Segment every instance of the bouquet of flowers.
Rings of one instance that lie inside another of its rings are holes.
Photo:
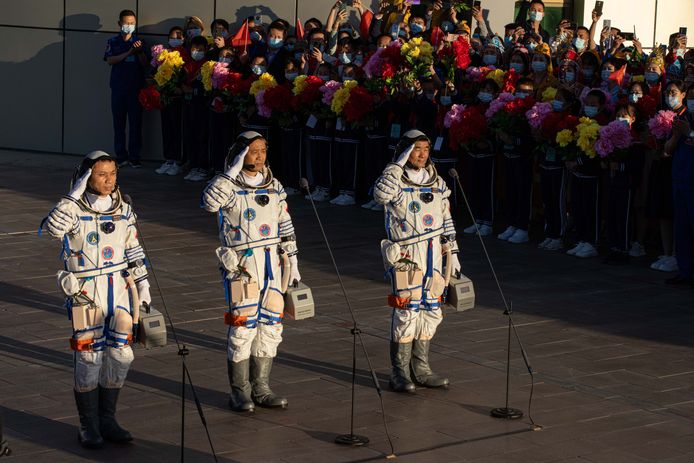
[[[444,66],[447,72],[447,78],[450,82],[454,80],[456,70],[466,70],[471,63],[470,52],[470,43],[462,37],[458,37],[458,39],[450,43],[447,43],[436,53],[439,60]]]
[[[454,150],[461,146],[467,148],[472,144],[481,140],[485,137],[487,130],[487,120],[479,107],[475,106],[453,105],[444,118],[444,126],[449,129],[449,146]]]
[[[531,95],[524,98],[518,98],[509,93],[501,93],[498,98],[491,103],[485,115],[489,121],[489,127],[495,130],[509,134],[517,134],[528,130],[528,122],[524,114],[531,109],[535,103],[534,99]]]
[[[504,83],[501,89],[501,92],[514,93],[516,88],[517,83],[521,76],[515,69],[511,68],[505,74],[504,79]]]
[[[212,101],[212,106],[215,111],[222,112],[228,110],[229,106],[232,106],[238,111],[242,110],[247,104],[249,90],[250,92],[251,79],[244,79],[240,73],[230,71],[227,63],[215,63],[212,69],[209,77],[212,90],[215,95]]]
[[[138,99],[141,105],[144,109],[148,111],[154,109],[161,109],[161,102],[160,100],[161,96],[155,85],[151,85],[141,89],[138,95]]]
[[[267,105],[265,101],[265,92],[269,89],[276,87],[277,83],[274,77],[270,73],[264,73],[255,81],[251,85],[249,93],[255,98],[256,109],[258,114],[263,117],[268,118],[272,115],[272,108]]]
[[[173,96],[178,90],[183,80],[184,74],[183,67],[185,63],[182,57],[178,51],[170,51],[166,49],[161,45],[155,45],[152,49],[152,59],[151,64],[156,69],[154,77],[156,88],[160,94],[161,103],[166,105]]]
[[[659,110],[648,122],[648,127],[652,135],[658,140],[664,140],[668,138],[672,130],[672,124],[676,116],[675,112],[668,110]]]
[[[431,74],[430,68],[433,62],[433,48],[431,44],[420,37],[414,37],[401,46],[400,51],[404,59],[404,67],[402,76],[405,83],[410,84],[415,80],[424,77],[429,77]]]
[[[578,153],[576,144],[578,133],[576,129],[579,123],[579,119],[572,115],[564,115],[557,123],[555,127],[557,132],[550,144],[560,156],[564,160],[568,160],[575,159]]]
[[[550,102],[554,100],[557,92],[557,88],[552,87],[548,87],[548,88],[544,90],[541,96],[541,100],[544,102]]]
[[[270,117],[277,121],[281,127],[289,126],[293,121],[293,116],[291,112],[293,96],[292,90],[289,84],[284,84],[272,87],[268,87],[265,91],[259,91],[256,95],[256,102],[259,104],[258,111],[261,116]],[[260,109],[262,104],[263,110]]]
[[[322,113],[326,113],[328,108],[322,101],[323,94],[321,90],[324,84],[320,78],[313,76],[300,75],[294,80],[292,92],[294,96],[292,102],[294,110],[302,113],[307,116],[311,114],[318,115]]]
[[[336,116],[343,117],[346,122],[354,126],[360,124],[367,124],[369,116],[374,108],[374,97],[363,87],[359,87],[356,81],[346,81],[342,87],[335,92],[331,104],[331,109]]]
[[[576,127],[577,134],[576,139],[576,144],[581,151],[588,157],[592,159],[596,157],[597,153],[595,149],[595,144],[597,140],[601,126],[593,119],[586,117],[580,117],[579,123]]]
[[[615,120],[599,129],[599,137],[595,145],[595,149],[600,158],[604,159],[609,158],[609,160],[619,162],[624,160],[627,154],[627,150],[632,143],[633,139],[629,125],[619,120]]]
[[[552,113],[552,107],[550,103],[544,102],[537,102],[525,113],[526,117],[531,128],[536,131],[539,131],[545,118],[546,118],[548,114]]]
[[[401,46],[399,41],[394,41],[385,48],[378,49],[369,59],[363,68],[365,73],[368,78],[365,84],[372,92],[385,90],[387,94],[394,94],[397,89],[398,79],[397,77],[404,60],[401,50]]]

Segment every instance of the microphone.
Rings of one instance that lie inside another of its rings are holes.
[[[301,178],[299,183],[300,187],[300,189],[304,190],[308,192],[309,190],[309,183],[307,179],[305,178]]]
[[[449,176],[455,179],[459,178],[458,173],[455,168],[450,168],[448,172]]]

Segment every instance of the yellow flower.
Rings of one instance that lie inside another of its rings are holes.
[[[172,77],[174,72],[174,68],[167,63],[163,63],[163,64],[159,66],[156,73],[154,78],[158,86],[162,87],[167,84]]]
[[[553,87],[548,87],[542,94],[542,101],[545,102],[551,101],[555,98],[557,91],[557,89]]]
[[[419,49],[421,48],[414,47],[408,54],[408,56],[412,58],[417,58],[419,55],[421,50]]]
[[[568,129],[564,129],[557,133],[556,137],[556,141],[561,147],[565,147],[567,146],[573,141],[574,137],[572,131]]]
[[[293,94],[296,96],[300,95],[305,89],[306,87],[306,81],[308,76],[306,75],[299,75],[294,81],[293,90]]]
[[[578,126],[576,128],[577,133],[576,144],[588,157],[593,158],[597,155],[594,146],[597,140],[599,131],[601,127],[596,121],[587,117],[580,117]]]
[[[645,78],[644,79],[644,75],[638,75],[636,76],[632,76],[631,81],[634,82],[644,82]]]
[[[200,71],[203,85],[205,91],[208,92],[212,90],[212,72],[214,67],[216,63],[215,61],[206,61],[202,66]]]
[[[252,83],[250,93],[252,96],[256,96],[259,91],[268,89],[277,86],[277,83],[275,79],[271,74],[267,73],[263,73],[258,80]]]
[[[491,79],[495,81],[499,87],[503,87],[504,85],[504,79],[505,73],[504,71],[500,69],[496,69],[487,73],[485,77],[489,79]]]
[[[351,90],[357,86],[357,81],[348,81],[344,83],[343,87],[337,90],[334,95],[331,106],[331,110],[337,115],[340,115],[342,112],[349,99]]]
[[[420,47],[420,52],[423,57],[431,57],[433,54],[433,46],[428,42],[424,42]]]

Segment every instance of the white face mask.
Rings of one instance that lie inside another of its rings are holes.
[[[125,35],[132,34],[135,30],[135,25],[133,24],[125,24],[121,26],[121,30],[123,34],[127,34]]]
[[[631,119],[628,117],[618,117],[616,120],[620,121],[626,124],[627,125],[631,125]]]
[[[667,104],[669,108],[673,110],[677,108],[681,105],[681,100],[674,96],[668,96],[667,99]]]
[[[254,65],[251,69],[253,73],[254,74],[259,76],[263,74],[264,73],[266,69],[265,66],[258,65]]]
[[[578,37],[574,39],[574,45],[579,52],[585,48],[585,40],[581,38]]]
[[[638,101],[643,95],[639,94],[631,93],[629,93],[628,98],[629,102],[632,103],[637,103]]]
[[[542,21],[544,14],[543,12],[536,11],[532,11],[529,13],[529,17],[531,21],[536,22]]]

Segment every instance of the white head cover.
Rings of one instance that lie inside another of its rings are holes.
[[[266,140],[260,133],[253,131],[246,131],[238,135],[234,143],[229,150],[225,162],[225,170],[227,170],[239,161],[238,157],[242,155],[245,157],[247,150],[246,150],[253,141],[260,139]]]

